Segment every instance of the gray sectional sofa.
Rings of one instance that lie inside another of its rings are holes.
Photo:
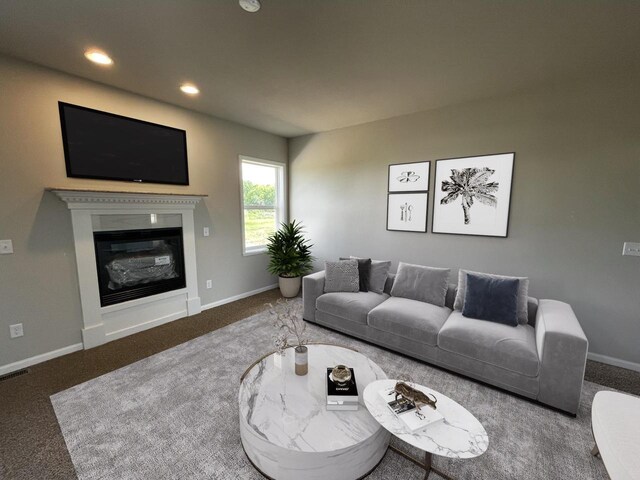
[[[587,339],[570,305],[559,301],[528,299],[528,323],[516,327],[464,317],[460,311],[452,310],[457,287],[449,285],[444,307],[405,298],[390,296],[395,275],[389,273],[383,293],[365,292],[346,292],[324,293],[325,272],[321,271],[303,278],[304,319],[407,355],[513,392],[575,415],[579,406],[588,346]]]

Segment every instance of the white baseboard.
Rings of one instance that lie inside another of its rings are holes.
[[[84,349],[82,343],[78,343],[49,352],[48,352],[15,362],[6,365],[0,366],[0,376],[58,357]],[[180,315],[172,315],[128,329],[111,333],[105,336],[109,337],[109,341],[160,325],[174,320],[186,316],[187,312],[180,312]],[[245,298],[260,293],[273,289],[278,288],[278,284],[271,285],[237,295],[208,304],[201,307],[204,310],[212,308]]]
[[[205,310],[219,306],[239,300],[245,298],[273,289],[278,288],[278,284],[274,284],[247,292],[223,299],[215,302],[204,305],[201,306],[202,310]]]
[[[607,364],[640,372],[640,364],[616,358],[604,355],[589,352],[587,358],[591,360]]]
[[[49,360],[78,351],[83,349],[83,343],[78,343],[71,345],[53,351],[38,355],[22,360],[2,366],[0,366],[0,376]]]

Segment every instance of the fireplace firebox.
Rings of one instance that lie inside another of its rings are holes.
[[[154,228],[150,229],[94,232],[94,237],[100,297],[102,307],[182,288],[186,286],[182,237],[182,228]]]

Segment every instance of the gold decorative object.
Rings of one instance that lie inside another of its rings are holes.
[[[351,370],[344,365],[341,364],[334,367],[331,373],[333,380],[334,381],[339,384],[344,384],[348,382],[351,378]]]
[[[395,398],[397,401],[400,396],[414,406],[419,413],[420,409],[420,405],[427,405],[435,410],[436,408],[437,399],[432,394],[433,400],[426,394],[419,390],[415,389],[408,384],[402,381],[398,381],[395,386],[394,389],[396,396]]]

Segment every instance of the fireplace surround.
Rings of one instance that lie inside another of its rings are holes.
[[[193,212],[197,204],[205,195],[162,194],[142,192],[122,192],[50,188],[47,189],[64,201],[71,212],[83,321],[82,336],[84,348],[88,349],[105,343],[185,316],[199,313],[201,309],[197,279],[194,220]],[[113,278],[108,278],[109,272],[98,268],[100,255],[106,255],[107,264],[111,262]],[[116,246],[100,253],[101,242],[110,238]],[[135,288],[139,288],[138,295],[129,295]],[[114,288],[109,293],[109,281]],[[137,282],[131,276],[142,280]]]

